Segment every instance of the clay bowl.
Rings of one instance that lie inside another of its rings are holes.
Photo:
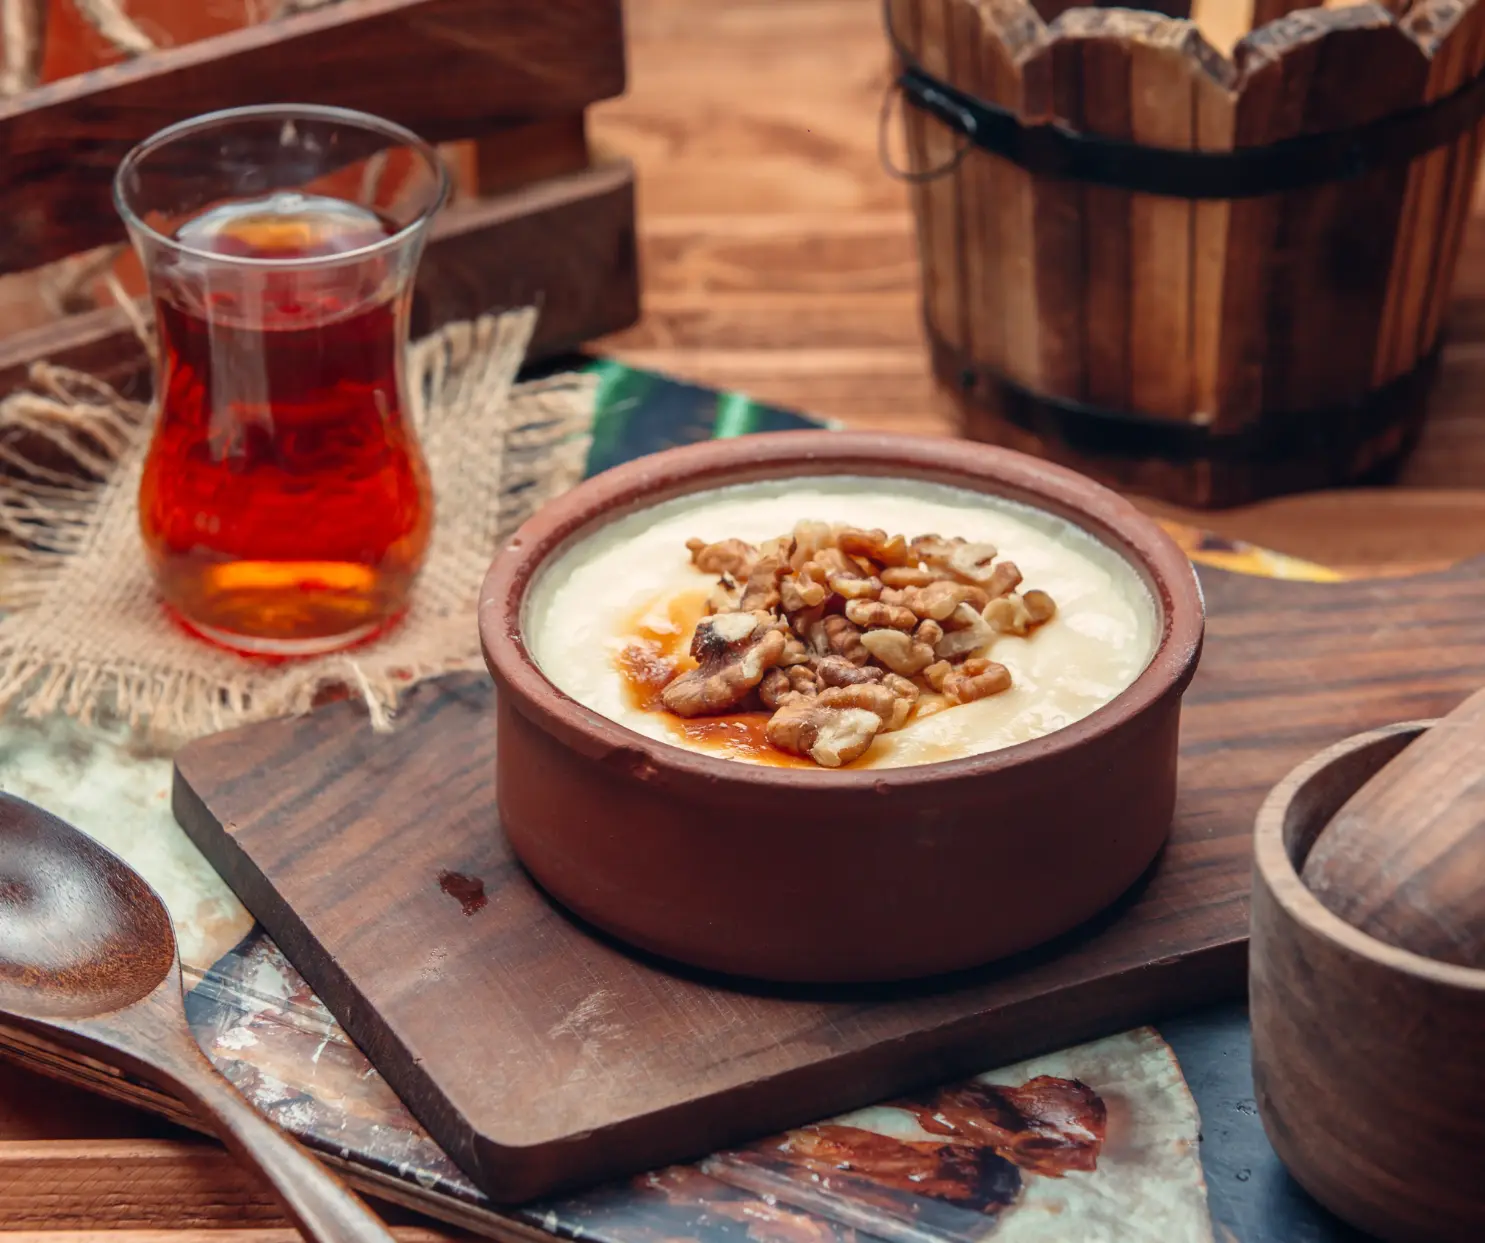
[[[483,585],[479,621],[485,659],[498,689],[497,784],[500,821],[513,850],[544,889],[585,920],[635,946],[693,966],[776,981],[835,982],[903,979],[969,967],[1037,945],[1089,919],[1124,893],[1150,865],[1168,834],[1174,807],[1180,699],[1196,667],[1203,634],[1203,605],[1191,564],[1170,538],[1126,501],[1077,474],[1014,452],[955,441],[825,432],[791,432],[720,441],[670,450],[603,473],[549,505],[524,525],[496,559]],[[842,474],[927,479],[1022,501],[1067,517],[1122,554],[1147,583],[1160,615],[1158,648],[1144,673],[1115,700],[1069,728],[998,752],[944,763],[876,770],[766,768],[702,755],[649,739],[592,712],[555,689],[527,653],[522,626],[524,596],[544,562],[570,542],[623,514],[684,494],[751,480]]]
[[[1295,1178],[1320,1202],[1358,1228],[1387,1240],[1447,1243],[1485,1239],[1485,1199],[1480,1188],[1481,1154],[1485,1152],[1485,1080],[1480,1061],[1485,1044],[1485,970],[1439,962],[1378,941],[1332,913],[1304,886],[1300,875],[1315,840],[1348,799],[1432,723],[1415,721],[1352,737],[1304,763],[1274,789],[1258,814],[1249,973],[1257,1108],[1272,1144]]]

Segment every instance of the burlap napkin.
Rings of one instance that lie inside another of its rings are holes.
[[[82,720],[122,718],[163,748],[235,724],[305,711],[326,688],[344,685],[366,702],[374,728],[388,729],[401,692],[420,679],[481,664],[474,606],[481,579],[500,540],[535,509],[582,477],[596,390],[591,378],[576,374],[514,385],[537,315],[526,310],[449,326],[412,347],[408,370],[412,412],[433,481],[437,513],[429,554],[404,621],[384,638],[347,652],[276,664],[239,657],[187,636],[162,611],[145,560],[135,511],[140,472],[152,425],[147,410],[91,377],[45,365],[33,370],[33,391],[13,394],[0,405],[0,527],[15,546],[0,545],[0,627],[0,710],[38,717],[61,711]]]

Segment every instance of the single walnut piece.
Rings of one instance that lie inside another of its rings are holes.
[[[909,678],[923,669],[934,660],[934,648],[925,643],[919,642],[903,631],[888,629],[869,630],[861,636],[862,646],[890,671]]]
[[[824,616],[818,628],[826,648],[818,654],[823,655],[835,654],[843,657],[855,665],[865,665],[871,657],[868,651],[863,645],[861,631],[845,616],[838,614]]]
[[[880,595],[883,589],[882,581],[874,576],[863,577],[840,574],[833,574],[827,580],[830,590],[850,601],[858,601],[873,600]]]
[[[914,711],[920,698],[920,691],[917,685],[910,679],[894,673],[887,673],[882,684],[893,694],[896,701],[893,708],[893,716],[885,728],[896,731],[904,726]]]
[[[804,642],[792,633],[785,633],[785,647],[780,659],[779,664],[786,667],[804,665],[812,659],[809,649]]]
[[[837,575],[856,578],[863,577],[860,566],[838,548],[831,546],[820,549],[812,560],[806,567],[815,578],[828,581],[830,577]]]
[[[924,678],[935,691],[942,691],[947,677],[955,672],[953,664],[946,660],[938,660],[923,669],[922,674]]]
[[[820,688],[814,673],[803,665],[787,668],[779,667],[772,668],[765,674],[758,687],[760,698],[769,709],[776,709],[791,700],[802,696],[813,697]]]
[[[981,589],[965,584],[946,581],[939,581],[924,587],[911,587],[902,589],[895,601],[909,609],[920,618],[941,621],[949,617],[960,604],[973,602],[977,594],[983,596]],[[982,599],[978,607],[983,608],[988,601],[988,597]]]
[[[872,665],[858,666],[840,656],[828,656],[817,660],[815,667],[815,674],[821,684],[826,687],[836,687],[882,681],[884,671]]]
[[[689,717],[727,712],[742,703],[783,654],[786,640],[784,632],[763,623],[749,613],[728,613],[706,618],[699,623],[690,649],[699,666],[675,678],[663,688],[661,698],[666,708],[680,716]]]
[[[879,681],[853,685],[829,687],[821,690],[818,696],[818,703],[828,707],[863,708],[877,714],[885,726],[894,714],[895,695]]]
[[[809,758],[825,767],[835,768],[851,762],[865,753],[882,727],[882,718],[873,711],[858,707],[825,705],[818,698],[812,699],[801,696],[784,704],[765,725],[765,735],[770,744],[787,753]]]
[[[744,579],[749,575],[758,551],[751,545],[739,539],[728,539],[712,543],[692,538],[686,545],[691,554],[693,564],[704,573],[726,574],[736,579]]]
[[[813,695],[820,689],[820,680],[815,672],[807,666],[800,665],[788,668],[787,673],[792,689],[798,693]]]
[[[1012,683],[1010,672],[1004,665],[984,660],[966,661],[964,671],[949,673],[943,680],[941,690],[953,704],[962,704],[973,702],[1008,690]]]
[[[1022,601],[1034,626],[1042,625],[1053,618],[1056,613],[1056,604],[1052,597],[1044,591],[1033,589],[1022,594]]]
[[[783,559],[773,555],[759,556],[754,563],[747,577],[746,584],[738,608],[746,613],[760,610],[771,610],[780,604],[779,584],[784,565]]]
[[[807,573],[785,576],[778,582],[782,607],[787,614],[794,614],[823,604],[828,593],[825,585],[812,579]]]
[[[980,613],[967,604],[960,604],[944,623],[946,632],[933,649],[937,658],[953,661],[970,655],[988,646],[993,640],[996,632]]]
[[[872,600],[853,600],[846,601],[844,612],[847,619],[858,626],[866,628],[885,627],[908,631],[913,630],[918,623],[918,616],[909,608],[899,605],[894,605]]]
[[[996,633],[1023,636],[1055,615],[1056,604],[1046,592],[1032,591],[1022,595],[1014,593],[992,600],[986,607],[983,614],[985,622]]]
[[[1022,580],[1022,575],[1015,563],[1005,559],[996,565],[990,578],[984,585],[984,594],[991,599],[1005,595],[1014,590]],[[989,599],[974,604],[976,608],[984,609]]]
[[[805,520],[796,524],[792,534],[793,546],[789,560],[792,569],[798,571],[814,558],[817,552],[829,545],[833,534],[831,526],[823,522]]]
[[[964,543],[962,538],[945,539],[935,534],[926,534],[914,538],[910,543],[910,554],[914,562],[922,562],[932,565],[944,565],[955,549]]]
[[[944,564],[951,572],[965,582],[976,584],[985,584],[991,582],[995,571],[992,563],[998,551],[994,546],[987,543],[962,543],[953,548]]]
[[[946,576],[943,572],[912,565],[884,568],[879,577],[885,586],[894,588],[917,587],[924,587],[944,580]]]
[[[777,709],[795,694],[787,673],[783,668],[775,667],[765,673],[758,686],[759,697],[768,709]]]
[[[943,638],[945,632],[942,626],[930,618],[920,623],[914,632],[914,637],[917,642],[933,647]]]
[[[836,546],[849,555],[863,557],[882,566],[903,566],[909,563],[909,552],[906,539],[902,535],[889,536],[881,529],[864,530],[853,528],[847,528],[839,532]]]

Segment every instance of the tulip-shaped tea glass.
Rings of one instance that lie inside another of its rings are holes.
[[[189,628],[223,645],[260,655],[303,655],[340,648],[378,633],[402,613],[428,544],[433,508],[427,473],[409,416],[403,371],[412,283],[428,224],[447,193],[447,175],[434,149],[406,130],[371,116],[325,106],[264,106],[208,114],[164,130],[128,154],[116,175],[115,200],[146,270],[158,330],[157,423],[143,472],[138,505],[144,543],[163,599]]]

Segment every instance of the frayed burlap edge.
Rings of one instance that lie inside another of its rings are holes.
[[[0,528],[11,546],[0,548],[0,607],[12,610],[0,620],[0,710],[37,718],[60,712],[88,723],[96,718],[127,721],[147,743],[167,749],[196,736],[248,722],[307,711],[329,688],[346,688],[366,704],[374,728],[389,729],[402,692],[421,679],[481,664],[474,605],[483,574],[502,538],[536,509],[582,477],[597,385],[590,376],[570,374],[521,385],[513,384],[536,318],[527,310],[448,326],[411,348],[407,367],[412,413],[433,482],[437,514],[429,554],[404,621],[384,638],[346,652],[277,664],[239,657],[188,637],[166,617],[150,580],[137,528],[136,495],[151,428],[147,409],[92,377],[45,364],[32,369],[33,388],[0,402]]]

